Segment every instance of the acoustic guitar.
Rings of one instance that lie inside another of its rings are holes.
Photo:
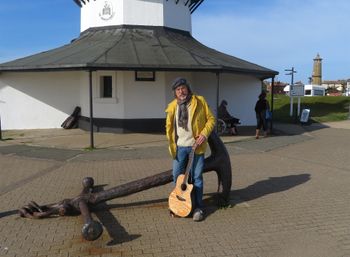
[[[192,148],[192,149],[189,155],[189,159],[186,168],[185,173],[179,175],[176,181],[175,189],[171,192],[168,200],[169,206],[170,211],[177,216],[181,217],[185,217],[189,216],[192,211],[193,207],[193,184],[188,183],[189,175],[190,171],[193,163],[194,153],[197,146],[196,143]]]

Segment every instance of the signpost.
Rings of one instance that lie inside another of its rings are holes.
[[[294,73],[296,73],[296,70],[295,72],[294,67],[291,68],[293,69],[286,69],[284,70],[290,72],[284,75],[291,75],[291,79],[290,90],[289,89],[290,95],[290,117],[294,116],[293,115],[293,97],[292,93],[291,95],[292,89],[294,86]]]
[[[290,86],[290,96],[293,97],[298,97],[298,103],[297,116],[300,116],[300,97],[303,96],[304,96],[304,85],[302,84],[295,84]]]
[[[294,84],[294,73],[296,73],[296,71],[294,69],[294,67],[291,67],[293,68],[284,70],[290,72],[285,75],[291,75],[291,81],[289,93],[290,97],[290,117],[294,116],[293,115],[293,97],[298,97],[298,103],[297,112],[297,116],[300,116],[300,97],[303,96],[304,96],[304,85],[302,84]]]

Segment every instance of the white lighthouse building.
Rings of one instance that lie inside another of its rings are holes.
[[[199,1],[177,0],[153,1],[115,0],[81,1],[75,1],[81,8],[81,31],[84,31],[92,27],[98,27],[122,25],[160,26],[178,29],[191,32],[191,10],[193,10],[195,6],[199,4]]]
[[[235,116],[240,117],[243,125],[252,125],[256,122],[253,109],[257,96],[261,89],[262,80],[275,77],[277,72],[206,47],[192,37],[191,14],[202,4],[203,0],[73,0],[81,11],[81,32],[78,37],[65,45],[48,51],[0,64],[0,110],[2,130],[21,129],[59,128],[64,121],[78,105],[81,109],[78,127],[88,130],[119,132],[164,132],[165,118],[164,108],[173,97],[170,85],[175,78],[181,76],[187,78],[191,84],[194,92],[205,96],[215,114],[219,102],[223,99],[229,102],[230,110]]]

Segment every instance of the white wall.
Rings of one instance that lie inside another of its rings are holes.
[[[165,113],[164,111],[166,103],[165,102],[165,76],[163,72],[156,72],[156,81],[135,81],[135,75],[133,71],[124,72],[124,92],[123,99],[125,99],[124,104],[124,109],[125,111],[124,118],[128,119],[159,118],[165,118]]]
[[[75,72],[0,73],[0,112],[3,130],[15,129],[60,128],[61,124],[73,111],[76,106],[80,106],[82,110],[82,116],[90,117],[89,106],[89,73],[85,71],[77,71]],[[215,74],[200,72],[196,73],[182,72],[156,72],[156,81],[135,81],[135,73],[131,71],[100,71],[92,73],[93,85],[93,116],[99,118],[134,119],[165,118],[165,109],[168,103],[174,99],[171,85],[175,78],[182,77],[188,79],[194,93],[205,96],[214,114],[216,113],[216,87],[217,83]],[[252,125],[256,123],[255,119],[254,106],[261,89],[261,82],[253,77],[229,74],[220,74],[220,101],[224,99],[230,103],[228,107],[231,114],[241,119],[243,125]],[[115,92],[112,99],[98,99],[98,87],[97,79],[99,73],[113,74],[116,82]]]
[[[119,71],[99,71],[92,73],[93,93],[93,116],[100,118],[115,118],[120,119],[124,118],[124,100],[123,96],[124,92],[124,83],[123,72]],[[80,103],[82,110],[82,116],[90,117],[89,92],[89,72],[82,72],[80,83]],[[99,97],[99,83],[98,81],[99,75],[112,75],[115,79],[115,86],[113,89],[113,97],[110,99],[104,99]]]
[[[61,124],[73,111],[75,106],[79,105],[79,75],[77,72],[33,73],[0,73],[0,112],[2,124],[2,129],[6,130],[11,129],[26,129],[49,128],[59,128]]]
[[[215,73],[193,72],[156,72],[156,81],[135,81],[135,75],[133,71],[119,71],[117,74],[117,88],[116,92],[117,102],[103,103],[96,99],[96,94],[97,88],[94,84],[94,116],[101,118],[135,119],[152,118],[165,118],[165,109],[168,103],[174,99],[174,97],[171,86],[175,78],[182,77],[186,78],[190,84],[194,93],[204,96],[208,102],[214,114],[216,114],[216,88],[217,82]],[[261,91],[261,81],[253,77],[233,74],[220,74],[220,90],[219,103],[225,99],[229,103],[228,108],[231,114],[241,119],[242,125],[250,126],[256,124],[255,112],[254,111],[255,104]],[[88,104],[88,90],[81,96],[87,98],[83,101]],[[83,84],[88,85],[88,79]],[[83,109],[88,111],[88,105]],[[89,113],[83,116],[89,116]],[[93,77],[95,82],[95,74]]]
[[[220,74],[220,86],[219,105],[222,100],[228,101],[228,110],[232,115],[241,119],[242,125],[247,126],[252,126],[256,124],[256,120],[254,108],[259,95],[261,92],[261,82],[259,79],[249,76],[230,74]],[[217,79],[215,73],[196,72],[192,73],[180,72],[166,72],[165,87],[165,95],[166,103],[170,102],[174,97],[171,89],[171,85],[174,79],[178,77],[183,77],[187,79],[191,86],[193,93],[204,96],[215,116],[216,114],[216,105]]]
[[[123,14],[123,24],[134,25],[142,25],[159,26],[163,26],[164,22],[163,17],[163,0],[124,0],[124,6],[122,16]]]
[[[89,1],[85,6],[83,3],[81,10],[81,32],[91,27],[109,26],[114,25],[118,25],[123,24],[123,6],[124,0],[108,0],[112,4],[113,10],[113,16],[109,19],[102,19],[100,16],[103,8],[105,4],[105,1],[100,0],[98,1]]]
[[[81,32],[91,27],[95,27],[119,25],[134,25],[157,26],[165,26],[182,30],[191,31],[191,15],[188,6],[184,6],[184,1],[179,1],[177,5],[174,0],[167,1],[167,0],[101,0],[97,1],[90,1],[82,5],[81,12]],[[106,3],[111,7],[112,15],[108,16],[103,16],[102,11]]]
[[[191,32],[192,31],[191,14],[189,8],[183,4],[185,2],[183,1],[179,1],[179,3],[175,5],[175,1],[168,1],[164,0],[164,26],[172,28],[174,28]]]
[[[250,76],[237,75],[233,74],[220,74],[220,76],[219,105],[223,99],[228,102],[228,111],[234,116],[241,119],[242,125],[247,126],[251,126],[256,124],[255,112],[254,110],[255,104],[261,91],[261,84],[260,80]],[[211,108],[215,115],[217,110],[216,105],[217,79],[215,73],[194,73],[194,88],[196,93],[204,96],[207,100]]]

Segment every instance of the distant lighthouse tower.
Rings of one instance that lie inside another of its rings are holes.
[[[81,32],[93,27],[100,27],[126,25],[157,26],[167,27],[181,30],[191,32],[191,13],[204,1],[202,0],[136,0],[97,0],[93,1],[85,0],[74,0],[81,8]]]
[[[313,67],[312,80],[312,85],[321,85],[322,83],[322,59],[318,53],[317,56],[313,59],[314,61]]]

